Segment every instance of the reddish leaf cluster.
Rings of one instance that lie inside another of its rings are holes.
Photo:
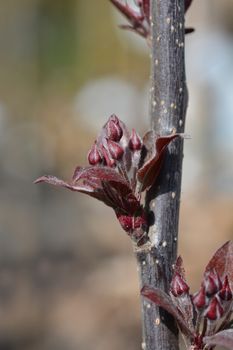
[[[150,13],[150,0],[135,0],[135,3],[138,9],[134,10],[131,6],[129,6],[127,2],[120,0],[110,0],[112,4],[116,7],[127,20],[130,23],[127,25],[121,25],[120,27],[124,29],[130,30],[134,32],[147,39],[149,39],[151,34]],[[193,0],[185,0],[185,13],[189,8]],[[193,28],[186,28],[185,31],[186,34],[193,32]]]
[[[170,287],[170,296],[165,293],[161,290],[147,286],[143,286],[142,295],[146,297],[167,311],[175,318],[182,333],[188,340],[188,348],[197,350],[208,349],[213,349],[213,346],[218,345],[223,346],[229,349],[233,349],[233,331],[230,327],[232,321],[233,293],[233,242],[229,241],[220,248],[214,255],[205,269],[203,280],[199,291],[192,296],[189,292],[189,287],[186,281],[181,256],[177,260],[174,268],[174,272]]]
[[[138,9],[137,11],[135,10],[126,3],[121,1],[122,0],[110,0],[115,7],[120,11],[127,20],[129,23],[129,25],[122,25],[120,26],[121,28],[130,30],[136,33],[145,38],[149,38],[150,32],[150,0],[136,0],[135,3],[137,5]]]
[[[102,129],[100,134],[89,151],[87,157],[90,165],[85,167],[76,167],[71,182],[66,182],[50,175],[43,176],[34,181],[37,183],[43,182],[58,186],[66,187],[71,190],[87,194],[103,202],[108,206],[113,208],[120,223],[124,230],[139,244],[143,244],[148,226],[145,210],[141,202],[141,196],[142,192],[148,189],[155,183],[160,171],[164,154],[167,146],[178,134],[157,137],[151,130],[146,134],[142,140],[133,128],[131,134],[123,122],[118,119],[115,115],[112,115]]]

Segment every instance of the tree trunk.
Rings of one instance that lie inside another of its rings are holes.
[[[152,31],[151,58],[151,118],[152,128],[157,134],[164,135],[176,132],[183,132],[184,128],[187,103],[187,91],[185,81],[184,48],[184,0],[151,0]],[[154,187],[147,194],[147,203],[154,217],[149,232],[150,244],[136,250],[141,286],[148,285],[160,288],[168,293],[172,272],[172,265],[176,261],[177,252],[178,230],[183,150],[183,143],[181,139],[177,139],[172,142],[166,155],[160,176]],[[143,340],[142,349],[151,350],[179,350],[178,337],[178,331],[174,319],[163,310],[144,299],[142,303]]]

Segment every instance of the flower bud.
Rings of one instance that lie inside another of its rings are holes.
[[[88,156],[87,156],[89,164],[92,165],[96,165],[100,163],[102,159],[98,148],[96,144],[96,142],[95,142],[92,147],[90,151],[88,152]]]
[[[111,140],[116,142],[120,141],[121,138],[123,134],[123,132],[122,128],[119,123],[119,120],[116,115],[112,115],[109,119],[106,126],[107,133],[107,137]]]
[[[124,151],[122,147],[118,144],[115,142],[108,139],[107,142],[109,152],[113,159],[118,160],[122,158]]]
[[[203,287],[202,285],[199,291],[200,292],[195,293],[192,298],[193,303],[197,309],[201,309],[205,307],[206,305],[206,293],[204,285]]]
[[[101,150],[105,161],[107,165],[107,166],[111,167],[115,166],[115,160],[111,158],[107,149],[102,145],[101,146]]]
[[[224,280],[224,282],[222,288],[219,292],[218,294],[221,299],[221,300],[225,301],[229,301],[232,300],[232,291],[229,284],[228,277],[226,276]]]
[[[172,279],[171,284],[171,289],[170,289],[172,294],[176,297],[180,296],[184,294],[188,294],[189,292],[189,287],[181,275],[177,272],[176,272]]]
[[[136,132],[134,128],[132,131],[132,132],[131,136],[129,140],[129,148],[133,151],[140,150],[142,147],[142,141],[138,134]]]
[[[220,319],[223,315],[224,311],[217,297],[213,297],[213,298],[210,303],[205,313],[205,315],[208,319],[212,321]]]
[[[222,284],[218,274],[214,271],[211,271],[207,273],[204,278],[204,282],[206,293],[207,296],[211,296],[215,294],[222,288]]]

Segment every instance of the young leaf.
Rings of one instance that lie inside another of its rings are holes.
[[[96,188],[100,185],[93,180],[95,179],[89,180],[87,180],[83,183],[79,185],[74,184],[66,182],[54,176],[49,175],[45,175],[37,179],[34,183],[36,184],[41,183],[45,183],[56,186],[63,187],[64,187],[72,191],[78,192],[86,194],[103,202],[108,206],[114,208],[114,204],[111,200],[103,191],[99,190]]]
[[[143,12],[146,18],[148,23],[150,23],[150,0],[142,0],[142,4]]]
[[[203,342],[208,346],[222,346],[230,350],[232,350],[233,348],[233,329],[228,329],[217,333],[211,336],[207,336],[203,338]]]
[[[129,29],[134,31],[140,35],[145,38],[147,38],[149,34],[149,25],[148,27],[149,22],[148,18],[149,5],[149,1],[147,0],[140,0],[141,4],[142,7],[140,8],[138,12],[137,12],[126,3],[122,3],[122,1],[118,0],[110,0],[113,5],[122,13],[129,22],[131,26],[125,25],[121,26],[121,28],[125,29]],[[145,25],[144,21],[145,17],[148,23]]]
[[[138,21],[141,17],[140,15],[133,10],[132,9],[128,4],[124,4],[119,0],[110,0],[111,2],[131,23],[134,19],[134,21]]]
[[[185,13],[186,13],[190,6],[193,0],[185,0]]]
[[[148,286],[144,286],[141,291],[141,294],[156,304],[164,309],[173,316],[176,320],[182,332],[189,338],[194,338],[194,334],[190,329],[182,314],[178,310],[174,305],[171,298],[164,292],[161,290],[157,288],[153,288]]]
[[[125,179],[117,172],[113,169],[108,167],[101,166],[95,167],[89,166],[91,167],[77,167],[74,172],[74,174],[72,180],[72,184],[74,185],[78,183],[79,181],[84,180],[93,179],[97,179],[101,182],[102,181],[108,181],[115,182],[121,185],[123,191],[127,193],[127,192],[131,192],[129,185]]]
[[[161,136],[156,139],[155,146],[155,152],[153,156],[148,160],[145,163],[138,171],[137,173],[138,179],[142,184],[141,191],[143,191],[147,189],[153,185],[159,174],[162,164],[163,159],[165,154],[165,151],[170,142],[174,139],[180,135],[178,134],[172,134],[174,135],[162,136]],[[148,138],[150,139],[150,134],[148,134]]]
[[[209,262],[205,270],[205,272],[214,271],[218,274],[222,281],[224,279],[227,274],[228,278],[228,279],[231,289],[233,288],[233,242],[231,241],[227,241],[222,247],[217,250]]]
[[[140,207],[140,203],[133,194],[128,182],[112,168],[98,166],[100,167],[88,167],[84,168],[80,167],[76,168],[71,182],[66,182],[51,175],[43,176],[36,180],[35,183],[43,182],[57,186],[64,187],[74,191],[87,194],[103,202],[108,206],[112,207],[113,209],[123,213],[133,214]]]
[[[55,186],[64,187],[74,191],[82,192],[90,194],[92,191],[93,193],[93,187],[89,185],[83,185],[79,186],[73,185],[58,178],[54,176],[50,175],[45,175],[40,177],[33,182],[36,184],[41,183],[45,183],[50,184]]]

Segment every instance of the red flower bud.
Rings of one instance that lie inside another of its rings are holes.
[[[211,296],[215,294],[222,288],[222,284],[218,274],[214,271],[211,271],[207,273],[204,278],[204,284],[207,296]]]
[[[115,166],[115,160],[111,158],[107,149],[102,145],[101,146],[101,150],[105,161],[107,165],[107,166],[111,167]]]
[[[96,144],[96,142],[95,142],[88,154],[87,159],[88,157],[88,161],[90,165],[96,165],[100,163],[102,159],[101,156],[101,155],[98,148]]]
[[[113,159],[118,160],[122,158],[124,151],[122,147],[120,145],[113,141],[109,140],[107,140],[107,144],[108,146],[109,152]]]
[[[220,290],[218,294],[220,298],[224,301],[228,301],[232,300],[232,291],[229,284],[228,277],[226,276],[224,280],[224,282],[221,290]]]
[[[197,309],[201,309],[205,307],[206,305],[206,294],[205,287],[203,286],[201,286],[200,291],[193,295],[192,299],[193,303]]]
[[[181,275],[177,272],[176,272],[172,279],[171,284],[171,285],[170,289],[172,294],[176,297],[180,296],[184,294],[188,294],[189,290],[189,287]]]
[[[213,321],[219,319],[223,316],[224,311],[217,297],[213,297],[213,298],[210,303],[205,313],[205,315],[209,320]]]
[[[107,135],[110,140],[118,142],[121,138],[123,134],[123,132],[122,128],[119,123],[119,120],[116,115],[112,115],[109,119],[106,126],[107,134]]]
[[[132,132],[129,142],[129,148],[134,151],[139,150],[142,148],[142,141],[138,134],[136,132],[134,128],[132,131]]]

